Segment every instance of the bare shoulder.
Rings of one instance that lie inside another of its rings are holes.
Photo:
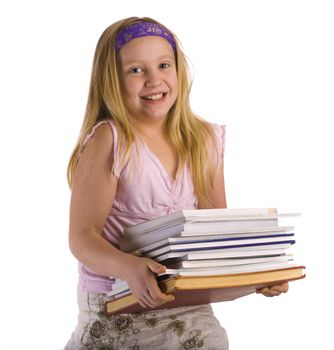
[[[95,148],[101,151],[108,150],[113,147],[113,142],[114,138],[113,133],[111,127],[109,123],[104,123],[95,128],[92,129],[91,133],[88,134],[88,138],[84,144],[83,153],[84,153],[86,149],[91,148],[89,149]]]
[[[100,125],[90,133],[84,145],[74,176],[74,181],[78,180],[78,177],[88,180],[88,178],[95,179],[99,178],[104,175],[110,175],[111,169],[113,165],[113,143],[114,139],[112,130],[108,122]]]

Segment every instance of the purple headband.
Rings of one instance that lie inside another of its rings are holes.
[[[142,21],[129,26],[121,30],[117,33],[115,46],[116,52],[120,52],[119,51],[123,45],[136,38],[147,36],[159,36],[167,40],[172,47],[174,52],[176,51],[176,44],[173,36],[167,29],[160,25],[156,23],[152,22]]]

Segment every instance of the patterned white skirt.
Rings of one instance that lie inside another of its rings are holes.
[[[226,333],[214,315],[211,305],[190,306],[159,310],[154,310],[131,314],[107,315],[105,309],[106,295],[89,293],[78,291],[78,299],[79,313],[77,326],[64,350],[179,350],[190,349],[213,350],[228,350],[228,341]]]

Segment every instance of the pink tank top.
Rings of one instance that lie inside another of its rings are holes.
[[[102,121],[95,125],[92,130],[86,137],[83,144],[83,148],[93,136],[97,128],[103,124],[109,124],[112,130],[114,141],[113,153],[114,157],[113,173],[118,177],[118,184],[114,202],[104,226],[102,236],[115,246],[119,248],[119,240],[123,234],[124,228],[144,221],[162,216],[182,209],[196,209],[197,201],[189,168],[186,166],[174,181],[155,154],[142,142],[138,141],[139,161],[133,144],[132,155],[122,167],[118,154],[118,137],[116,128],[112,121]],[[106,293],[112,290],[115,283],[115,279],[108,277],[96,275],[79,262],[79,286],[84,292],[101,293]],[[211,124],[217,137],[220,150],[220,158],[224,153],[224,143],[225,127]]]

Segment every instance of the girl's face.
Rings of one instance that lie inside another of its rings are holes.
[[[153,121],[164,120],[176,100],[178,91],[178,84],[175,59],[173,50],[167,40],[157,36],[147,36],[134,39],[123,46],[120,50],[121,74],[124,97],[124,101],[131,118],[141,121]]]

